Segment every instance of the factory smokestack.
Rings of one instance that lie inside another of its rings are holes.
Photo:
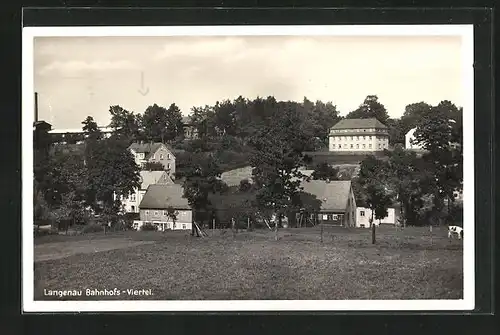
[[[38,94],[36,91],[34,94],[34,122],[37,122],[38,120]]]

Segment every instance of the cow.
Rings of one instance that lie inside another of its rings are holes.
[[[452,238],[454,236],[458,238],[458,239],[462,239],[463,237],[463,228],[462,228],[458,226],[449,226],[448,229],[448,238]]]

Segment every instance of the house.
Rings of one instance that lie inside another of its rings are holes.
[[[193,139],[197,138],[197,130],[191,119],[191,117],[187,116],[182,118],[182,121],[184,136],[187,139]]]
[[[138,188],[131,194],[127,197],[121,198],[120,199],[124,208],[125,212],[130,213],[139,213],[139,205],[142,200],[145,193],[149,186],[153,184],[171,184],[174,182],[172,180],[166,172],[167,171],[140,171],[140,178],[141,186]]]
[[[318,213],[310,214],[310,218],[313,219],[316,214],[317,216],[317,222],[332,225],[337,225],[347,227],[355,227],[356,203],[351,183],[351,181],[334,181],[312,180],[310,181],[304,181],[300,184],[303,188],[302,195],[307,194],[315,196],[320,202],[320,207]],[[306,203],[304,199],[302,203]]]
[[[172,149],[163,143],[146,143],[143,142],[139,143],[133,143],[129,146],[129,150],[134,157],[136,164],[142,167],[149,162],[154,162],[161,163],[164,167],[170,177],[174,178],[175,175],[176,159]]]
[[[356,228],[370,228],[370,221],[372,214],[371,209],[363,207],[357,207],[356,212]],[[396,212],[394,208],[388,208],[388,213],[386,217],[381,220],[376,220],[374,214],[374,224],[377,226],[381,224],[396,225],[397,220],[396,216]]]
[[[414,134],[417,129],[417,127],[410,129],[405,135],[405,149],[410,150],[423,150],[422,146],[421,145],[414,142],[416,139]]]
[[[191,230],[193,219],[192,210],[187,200],[183,195],[183,189],[181,185],[173,184],[150,184],[139,205],[140,215],[140,220],[134,221],[133,225],[134,229],[139,230],[141,226],[147,223],[156,225],[161,232],[168,229],[177,230]],[[175,223],[169,215],[168,209],[174,209],[176,216]]]
[[[329,136],[329,152],[373,152],[382,151],[389,148],[389,138],[388,127],[375,118],[368,118],[366,119],[344,119],[340,121],[331,128]]]

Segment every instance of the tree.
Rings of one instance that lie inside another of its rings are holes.
[[[251,190],[252,189],[252,185],[248,179],[244,179],[240,181],[239,187],[239,191],[242,192],[247,192]]]
[[[167,217],[171,219],[173,224],[172,227],[172,229],[175,229],[176,225],[177,218],[179,213],[172,207],[168,207],[167,210]]]
[[[83,130],[85,135],[88,139],[96,141],[96,140],[100,140],[102,137],[102,133],[99,128],[97,124],[91,116],[89,116],[82,122],[83,126],[82,128]]]
[[[197,220],[204,221],[208,219],[210,213],[214,211],[209,198],[209,194],[217,192],[223,191],[228,187],[219,179],[222,172],[218,163],[211,153],[196,152],[198,153],[190,153],[187,157],[183,170],[179,172],[177,177],[184,178],[183,186],[184,188],[184,196],[187,198],[190,205],[195,211],[195,217]]]
[[[370,225],[372,229],[372,243],[375,243],[375,231],[374,218],[383,219],[387,214],[387,210],[392,201],[390,194],[390,190],[387,185],[388,185],[387,177],[389,173],[389,166],[383,161],[378,159],[373,156],[369,156],[361,162],[359,177],[359,182],[366,196],[366,204],[372,213],[370,220]]]
[[[311,137],[304,125],[304,114],[298,105],[287,103],[281,103],[278,109],[268,123],[259,128],[249,141],[253,151],[250,157],[253,179],[257,189],[256,199],[259,209],[264,212],[271,211],[275,213],[277,218],[275,227],[277,240],[278,227],[286,211],[292,207],[292,199],[300,189],[301,180],[305,177],[299,170],[304,156],[304,150],[309,143]]]
[[[326,162],[322,162],[317,164],[311,176],[313,180],[338,180],[338,169],[335,168],[331,166]]]
[[[166,143],[166,141],[170,141],[183,134],[182,115],[179,108],[175,104],[171,104],[168,109],[167,109],[156,104],[148,107],[145,112],[142,120],[146,138],[150,141]]]
[[[110,107],[109,111],[111,115],[111,122],[109,126],[114,129],[114,134],[118,136],[122,136],[130,142],[132,142],[139,139],[141,130],[141,119],[139,115],[135,115],[131,112],[126,110],[118,105],[114,105]]]
[[[419,211],[423,204],[422,198],[429,190],[432,177],[426,164],[421,158],[417,157],[416,152],[407,151],[397,146],[393,152],[389,153],[389,169],[388,178],[391,190],[394,192],[395,199],[399,202],[401,210],[401,218],[403,225],[410,224],[415,225],[419,219]]]
[[[346,118],[350,119],[363,118],[376,118],[381,122],[385,124],[389,118],[389,116],[385,107],[385,106],[378,101],[378,97],[375,95],[368,95],[365,99],[363,103],[355,110],[347,114]]]
[[[93,160],[87,164],[88,182],[88,189],[91,196],[89,200],[95,206],[95,201],[99,201],[103,203],[105,207],[112,208],[114,205],[114,195],[121,196],[127,196],[140,186],[140,169],[135,162],[133,156],[128,150],[128,142],[115,138],[110,138],[99,142],[95,149]]]
[[[422,158],[426,161],[433,176],[432,185],[435,187],[433,193],[434,197],[435,212],[440,212],[443,206],[444,199],[447,199],[449,205],[454,199],[454,192],[462,189],[463,179],[462,126],[462,111],[449,101],[442,101],[428,113],[423,116],[415,133],[415,142],[423,147],[426,151]]]

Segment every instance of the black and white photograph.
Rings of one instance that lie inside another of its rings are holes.
[[[472,25],[345,26],[35,27],[23,28],[23,306],[25,311],[121,311],[424,310],[474,309],[474,158],[473,51]]]

